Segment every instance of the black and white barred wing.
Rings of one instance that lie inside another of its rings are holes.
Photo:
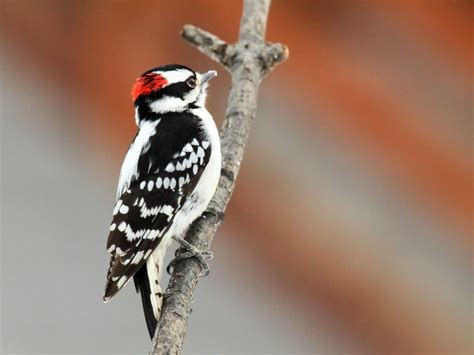
[[[118,292],[143,265],[173,224],[173,220],[195,188],[209,160],[210,152],[205,141],[198,141],[194,138],[191,142],[186,144],[180,152],[162,170],[135,181],[131,185],[120,197],[116,203],[107,244],[107,248],[111,255],[111,259],[108,272],[104,300],[108,300]]]

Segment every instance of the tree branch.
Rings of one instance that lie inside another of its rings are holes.
[[[191,25],[185,25],[181,33],[181,37],[186,41],[194,46],[202,52],[228,69],[229,60],[232,54],[233,47],[213,34]]]
[[[230,71],[232,79],[232,86],[230,92],[223,125],[220,133],[222,154],[222,169],[218,187],[212,200],[203,216],[195,221],[186,235],[186,240],[201,250],[208,250],[234,188],[249,135],[251,123],[256,114],[257,96],[259,86],[264,76],[277,64],[287,59],[289,50],[284,45],[266,43],[264,39],[270,0],[244,0],[244,4],[240,27],[239,41],[231,46],[212,34],[191,25],[184,26],[181,36],[188,42]],[[183,343],[193,300],[193,296],[201,271],[201,265],[192,257],[181,261],[176,264],[167,289],[167,296],[164,300],[161,315],[153,341],[153,354],[180,354]],[[178,248],[178,254],[184,251]]]

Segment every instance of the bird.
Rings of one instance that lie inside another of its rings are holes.
[[[207,257],[182,238],[193,221],[203,214],[217,188],[221,169],[221,151],[218,131],[213,118],[205,106],[209,80],[216,76],[217,72],[212,70],[205,73],[199,73],[183,65],[169,64],[150,69],[136,79],[131,92],[135,113],[135,120],[138,130],[125,156],[120,172],[114,209],[106,246],[110,257],[103,300],[108,303],[133,277],[136,290],[140,293],[149,335],[153,338],[161,310],[163,295],[160,286],[164,256],[173,239],[178,241],[202,262]]]

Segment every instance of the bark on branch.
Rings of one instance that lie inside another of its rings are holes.
[[[206,212],[192,225],[185,238],[189,242],[201,250],[208,250],[225,209],[233,191],[248,138],[251,124],[256,112],[258,88],[263,78],[274,66],[288,58],[288,49],[285,45],[268,43],[264,40],[270,0],[244,0],[243,12],[240,25],[239,40],[234,44],[228,44],[216,36],[194,26],[185,25],[181,34],[183,39],[222,65],[231,73],[232,83],[224,120],[220,133],[222,153],[222,172],[216,192]],[[201,271],[201,266],[196,259],[184,259],[175,265],[167,290],[167,296],[164,300],[161,315],[153,341],[153,354],[180,354],[183,344],[193,300],[193,296]],[[179,248],[177,253],[184,252]]]

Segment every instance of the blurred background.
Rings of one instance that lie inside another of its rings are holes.
[[[266,39],[288,45],[291,60],[277,67],[264,82],[259,95],[258,112],[233,198],[212,247],[215,253],[210,276],[200,280],[183,353],[209,353],[404,354],[468,354],[472,352],[473,321],[472,263],[473,217],[472,101],[473,57],[472,26],[473,6],[471,1],[412,0],[310,1],[273,0]],[[231,79],[223,69],[180,39],[182,24],[193,23],[232,43],[237,40],[241,0],[154,1],[1,0],[0,40],[1,84],[1,353],[145,353],[151,349],[138,296],[131,283],[107,306],[101,303],[108,257],[105,247],[120,165],[135,131],[130,90],[134,79],[148,68],[167,63],[181,63],[200,71],[217,69],[221,75],[212,82],[208,105],[218,124],[222,122]]]

